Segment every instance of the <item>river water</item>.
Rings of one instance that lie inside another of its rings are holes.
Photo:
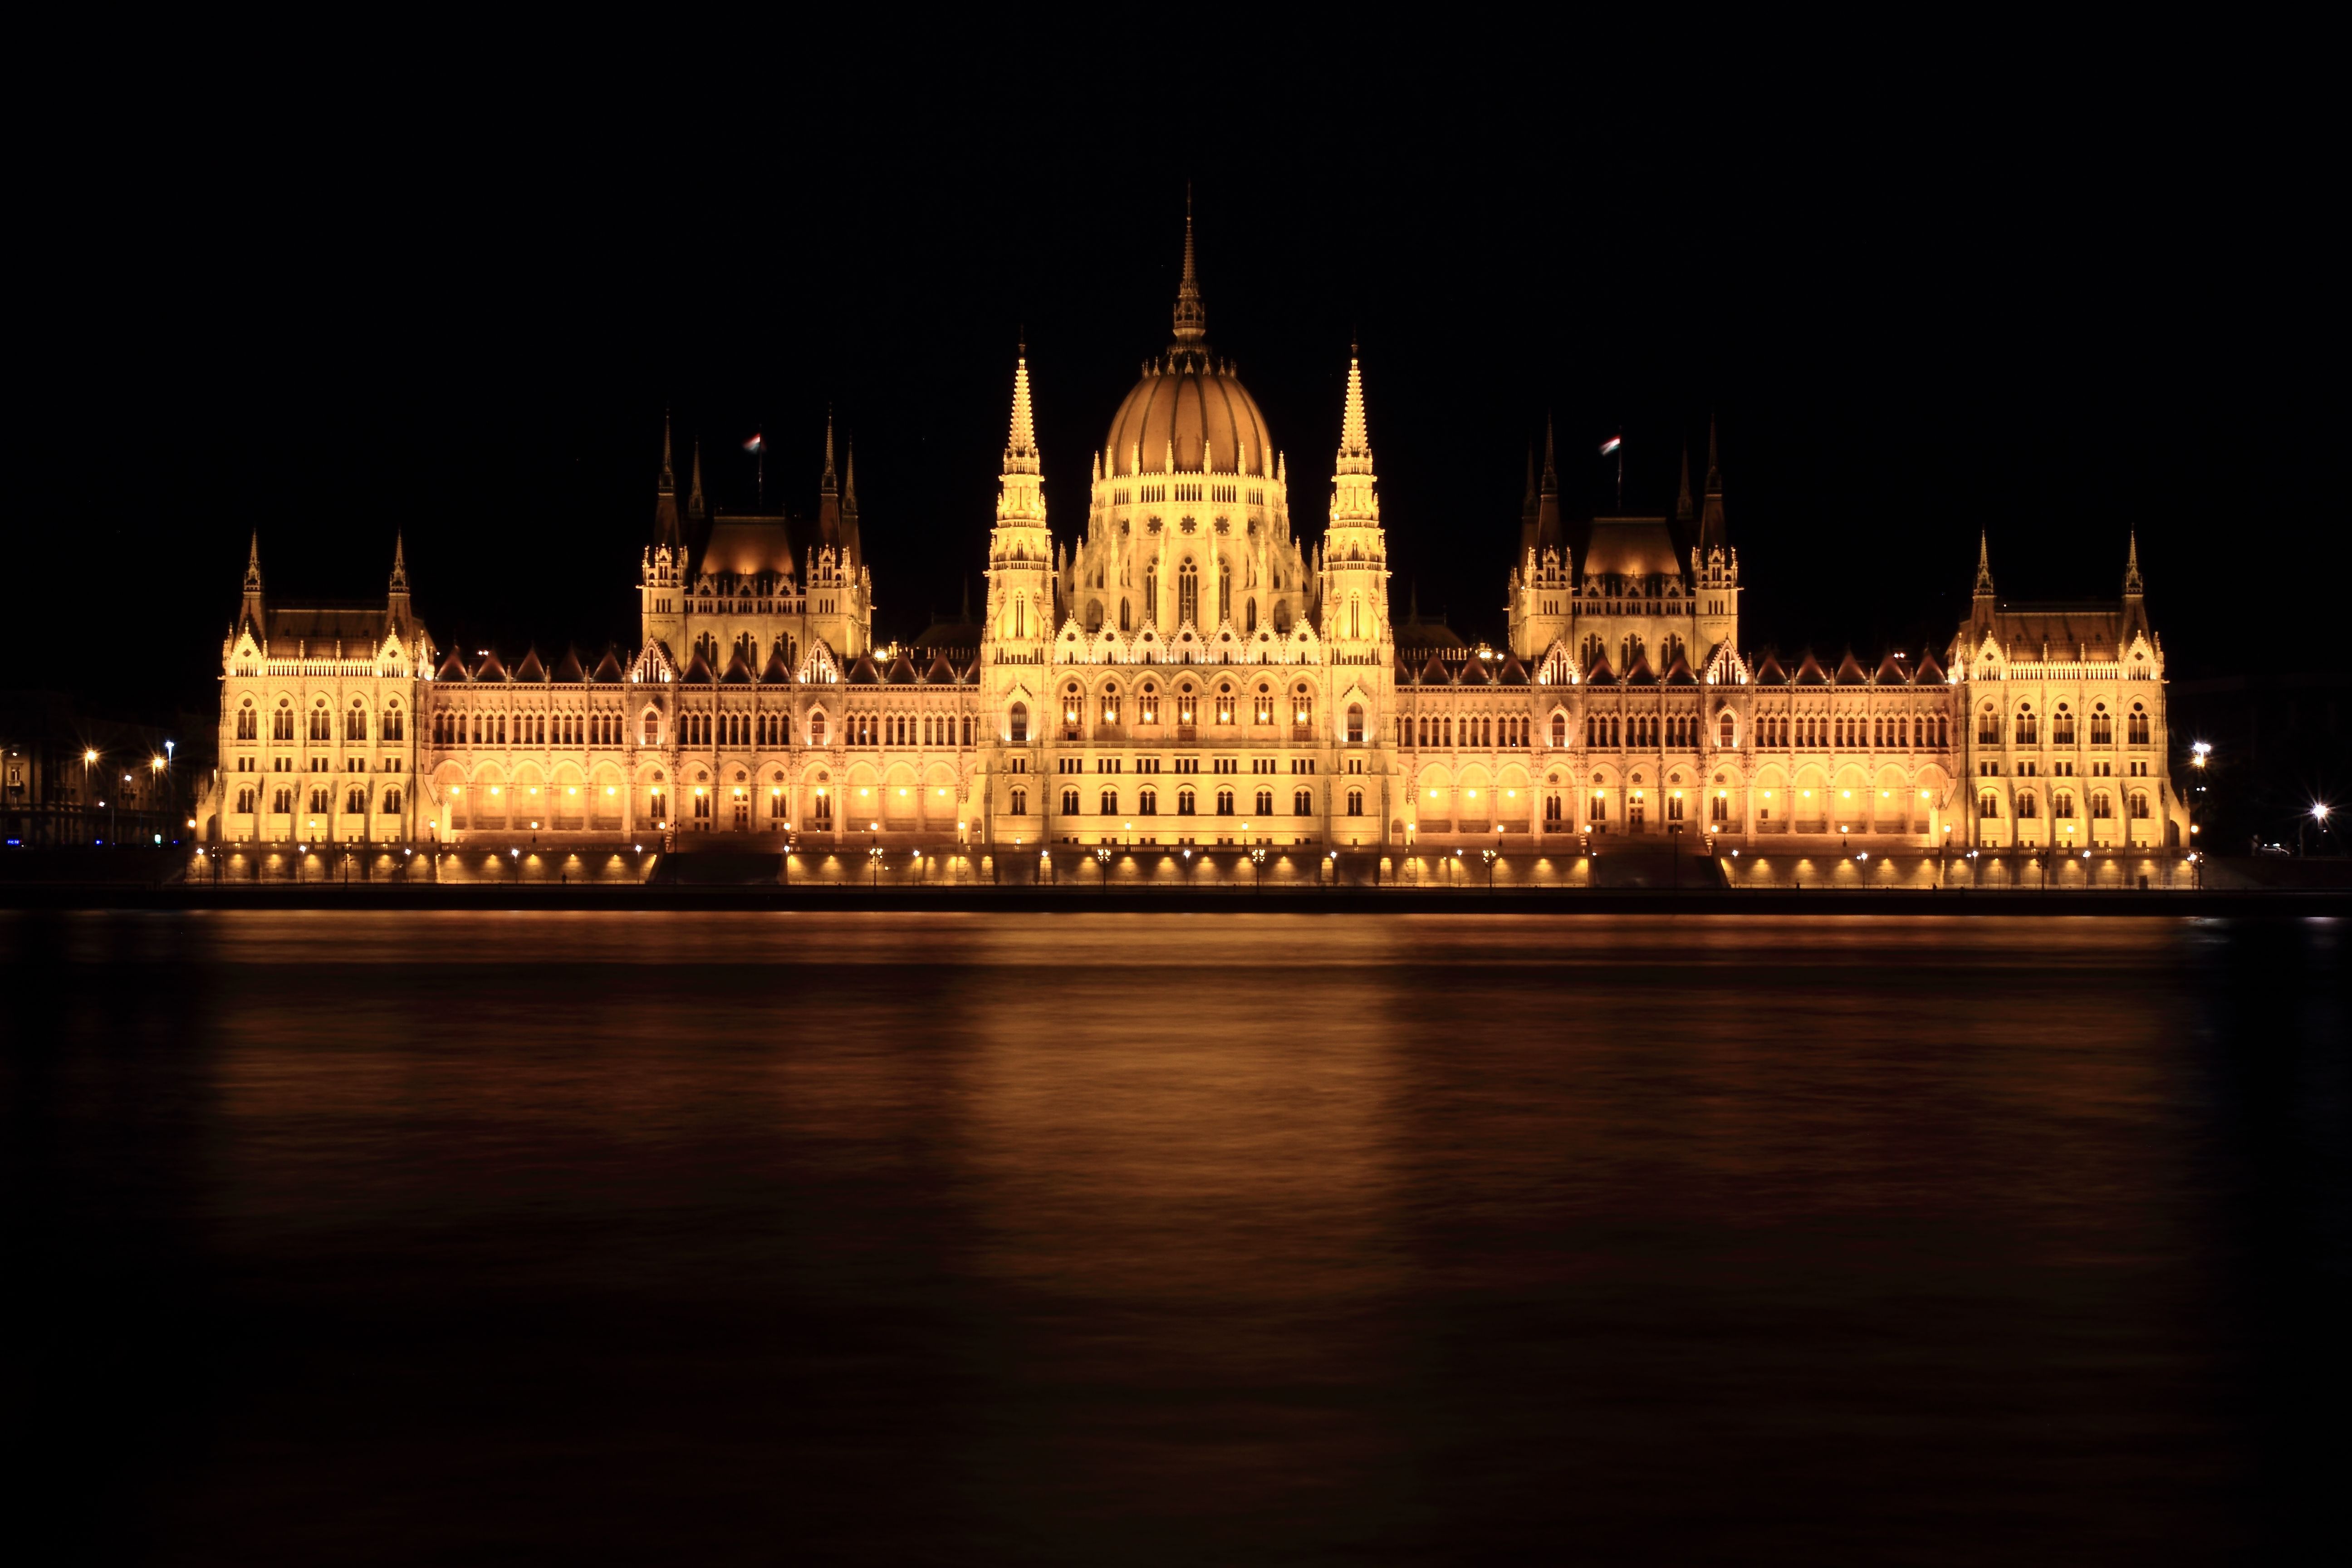
[[[2342,1322],[2352,1234],[2342,929],[2332,921],[1219,915],[227,913],[0,916],[13,1296],[9,1383],[41,1500],[79,1556],[172,1562],[1167,1563],[2226,1561],[2278,1551],[2336,1463],[2303,1424],[2346,1392]]]

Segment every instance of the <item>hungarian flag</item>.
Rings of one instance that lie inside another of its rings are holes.
[[[1622,447],[1622,435],[1613,435],[1601,443],[1599,449],[1600,455],[1608,456],[1616,454]]]

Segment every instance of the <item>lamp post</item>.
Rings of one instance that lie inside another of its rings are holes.
[[[1682,828],[1681,823],[1669,823],[1669,831],[1672,868],[1671,881],[1671,890],[1678,894],[1679,889],[1679,837]]]
[[[1098,845],[1095,856],[1097,860],[1101,889],[1107,893],[1108,888],[1108,871],[1112,854],[1111,847],[1108,845]]]
[[[2331,809],[2325,802],[2315,802],[2306,816],[2298,821],[2298,856],[2302,857],[2305,853],[2304,834],[2308,826],[2315,823],[2319,827],[2324,837]]]
[[[1262,895],[1265,850],[1262,847],[1255,847],[1249,852],[1255,869],[1255,891]]]

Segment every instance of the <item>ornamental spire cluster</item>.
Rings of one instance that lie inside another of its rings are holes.
[[[1031,388],[1026,366],[1025,342],[1020,344],[1017,357],[1008,445],[1003,462],[1004,471],[1034,474],[1040,471],[1040,462],[1034,432]]]
[[[1188,187],[1184,246],[1179,291],[1173,312],[1174,352],[1202,349],[1205,342],[1205,313],[1197,276],[1191,196]]]
[[[1338,460],[1339,473],[1372,473],[1372,457],[1369,445],[1359,345],[1351,344],[1350,363],[1343,412],[1343,424]]]

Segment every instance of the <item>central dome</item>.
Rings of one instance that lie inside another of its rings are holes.
[[[1172,472],[1201,472],[1213,461],[1218,471],[1267,475],[1271,461],[1271,441],[1262,411],[1231,369],[1197,352],[1182,352],[1156,363],[1123,400],[1110,425],[1105,453],[1111,474],[1161,473]]]
[[[1273,464],[1270,437],[1261,410],[1228,364],[1211,356],[1205,340],[1205,314],[1197,280],[1189,201],[1181,277],[1173,315],[1174,337],[1165,358],[1152,362],[1114,415],[1104,452],[1110,475],[1203,472],[1214,464],[1215,471],[1270,477]]]

